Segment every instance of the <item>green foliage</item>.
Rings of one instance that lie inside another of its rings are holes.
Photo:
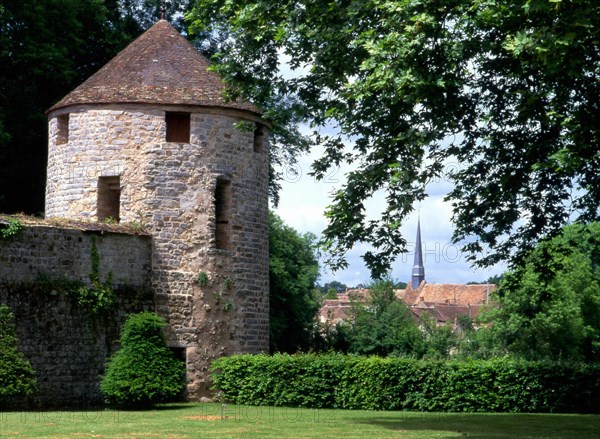
[[[80,307],[87,309],[93,314],[99,314],[114,308],[116,300],[116,295],[109,281],[94,285],[90,287],[83,285],[76,289],[70,291],[73,298]]]
[[[209,282],[209,278],[207,273],[203,271],[200,271],[197,278],[197,282],[200,287],[205,287],[207,286]]]
[[[23,230],[23,226],[21,222],[17,219],[13,218],[9,218],[6,224],[2,225],[0,228],[0,239],[9,240],[13,239]]]
[[[47,124],[46,110],[94,73],[120,50],[160,18],[161,0],[3,0],[0,12],[0,193],[0,212],[15,212],[38,213],[43,211],[46,166]],[[183,16],[191,7],[192,2],[188,0],[168,0],[166,16],[179,31],[185,33],[187,27],[183,22]],[[218,39],[218,34],[199,33],[191,37],[198,47],[213,53],[212,41]]]
[[[225,279],[223,281],[223,286],[226,290],[230,290],[233,288],[234,284],[233,280],[231,278],[227,277],[225,277]]]
[[[116,292],[112,287],[110,274],[104,283],[97,283],[89,286],[78,280],[74,280],[62,278],[53,278],[46,275],[39,275],[35,282],[26,286],[33,291],[41,293],[47,293],[53,291],[59,292],[66,295],[70,298],[74,305],[87,311],[94,315],[105,313],[114,310],[116,302]],[[147,293],[143,290],[133,290],[126,293],[130,296],[141,296]]]
[[[421,357],[426,351],[424,334],[419,328],[407,306],[394,295],[392,280],[381,280],[372,285],[370,289],[370,297],[366,303],[355,301],[353,303],[350,322],[350,352],[366,355],[377,355],[384,356],[388,355]]]
[[[315,284],[318,276],[318,261],[315,255],[313,244],[315,237],[310,234],[301,235],[291,227],[285,225],[281,219],[274,214],[270,212],[269,245],[270,313],[270,347],[271,351],[293,352],[308,347],[314,317],[320,305],[315,288]]]
[[[0,407],[5,407],[13,398],[23,396],[29,396],[35,393],[37,389],[37,384],[34,370],[19,350],[18,343],[13,323],[13,316],[8,307],[4,304],[0,304]]]
[[[218,359],[212,363],[214,389],[220,389],[222,398],[237,404],[325,408],[329,407],[353,409],[467,412],[565,412],[598,413],[600,405],[600,366],[518,361],[507,358],[499,358],[487,361],[447,362],[388,358],[346,356],[339,354],[317,355],[313,354],[291,355],[243,355]]]
[[[163,330],[166,325],[165,321],[154,313],[144,312],[138,314],[130,315],[122,328],[120,341],[121,347],[110,359],[107,365],[106,373],[101,382],[100,389],[106,403],[111,406],[138,408],[148,407],[156,403],[170,401],[181,395],[184,389],[184,365],[176,359],[166,344]]]
[[[527,256],[523,265],[506,274],[495,299],[499,305],[482,318],[491,323],[491,327],[478,337],[483,349],[495,354],[504,352],[530,359],[559,359],[595,362],[600,361],[600,223],[595,222],[586,226],[576,225],[566,226],[559,236],[541,242],[531,254]]]
[[[458,346],[458,338],[453,331],[452,325],[448,323],[442,326],[438,326],[436,320],[428,314],[422,314],[420,319],[421,321],[421,328],[425,336],[425,340],[426,357],[436,359],[445,359],[449,358],[452,350]]]
[[[336,290],[332,288],[329,288],[323,295],[323,299],[326,299],[324,300],[330,299],[334,300],[338,299],[338,294]]]
[[[318,287],[321,293],[325,294],[330,293],[328,292],[332,290],[336,293],[344,293],[348,287],[344,284],[338,281],[334,280],[326,283],[323,285]]]
[[[101,281],[100,268],[100,257],[97,246],[95,237],[92,237],[91,258],[92,269],[89,275],[91,286],[80,284],[71,285],[71,287],[66,290],[79,306],[89,310],[93,314],[98,314],[113,309],[116,303],[116,295],[112,285],[112,273],[107,274],[105,281]]]
[[[310,346],[310,351],[318,353],[328,352],[349,353],[352,340],[351,326],[344,321],[333,323],[329,320],[322,322],[316,320],[314,324],[313,331],[311,335]]]
[[[47,144],[47,118],[44,113],[48,108],[97,70],[130,39],[110,22],[111,12],[102,0],[3,0],[3,12],[0,19],[0,113],[5,131],[9,136],[0,150],[0,186],[3,190],[4,200],[0,205],[0,211],[36,213],[43,211]]]
[[[361,2],[274,2],[266,0],[198,0],[190,17],[196,29],[228,34],[214,60],[216,68],[231,85],[233,95],[253,100],[273,122],[275,131],[288,121],[308,123],[314,132],[308,138],[290,138],[304,151],[307,142],[324,153],[313,165],[313,174],[322,180],[340,163],[353,164],[346,183],[334,195],[326,214],[329,220],[321,244],[332,256],[329,262],[335,269],[346,266],[344,255],[358,243],[370,243],[374,249],[363,254],[366,265],[378,276],[388,271],[392,260],[407,247],[399,225],[413,211],[413,205],[427,197],[427,183],[440,177],[455,184],[447,199],[453,204],[454,238],[479,265],[487,266],[504,259],[517,260],[543,236],[557,233],[570,217],[585,222],[597,220],[600,203],[600,165],[598,96],[600,92],[599,72],[600,4],[596,0],[566,1],[497,0],[407,1],[376,0]],[[369,219],[365,212],[369,199],[384,192],[387,206],[377,220]],[[292,75],[280,74],[282,56],[288,63]]]

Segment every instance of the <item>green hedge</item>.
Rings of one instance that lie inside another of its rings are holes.
[[[37,383],[35,372],[30,363],[19,349],[19,345],[13,322],[13,315],[8,307],[4,304],[0,304],[0,408],[10,407],[16,401],[22,397],[27,397],[33,395],[37,389]]]
[[[237,404],[328,408],[462,412],[533,412],[600,413],[600,365],[528,362],[505,358],[471,361],[432,361],[391,358],[349,356],[339,354],[316,355],[312,354],[287,355],[277,354],[272,356],[262,355],[244,355],[221,358],[212,363],[213,388],[221,393],[222,398]]]

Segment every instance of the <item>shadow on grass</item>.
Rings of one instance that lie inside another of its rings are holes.
[[[361,418],[354,418],[351,422],[359,424],[374,425],[394,431],[433,431],[444,432],[474,438],[513,438],[517,437],[538,438],[565,438],[569,439],[600,438],[600,415],[529,414],[471,414],[449,413],[400,413],[396,412],[395,416],[383,416],[377,415]]]
[[[107,406],[99,410],[107,409],[113,411],[136,412],[161,411],[172,411],[190,408],[190,403],[167,403],[163,404],[156,404],[140,406]]]

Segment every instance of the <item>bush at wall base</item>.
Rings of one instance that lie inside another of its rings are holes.
[[[110,406],[128,408],[145,408],[157,403],[172,401],[182,394],[184,389],[184,366],[173,354],[166,344],[163,330],[166,324],[162,318],[150,311],[129,316],[122,328],[120,341],[121,347],[110,359],[107,365],[106,373],[101,382],[100,389],[106,404]]]
[[[6,305],[0,305],[0,408],[9,407],[13,401],[17,398],[30,396],[34,394],[37,388],[35,373],[31,365],[19,350],[18,343],[13,323],[13,316],[9,309]]]

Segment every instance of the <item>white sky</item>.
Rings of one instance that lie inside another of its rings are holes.
[[[485,270],[472,268],[462,255],[459,248],[451,243],[452,228],[451,219],[451,205],[443,201],[443,196],[451,190],[451,183],[442,179],[431,184],[429,188],[429,196],[401,227],[403,233],[409,244],[410,253],[399,256],[392,267],[392,277],[397,280],[406,282],[410,280],[418,214],[420,209],[422,243],[426,280],[431,283],[465,283],[471,281],[483,281],[491,276],[504,272],[504,267],[500,266]],[[273,209],[287,224],[300,232],[312,232],[319,237],[327,223],[324,214],[325,207],[330,203],[330,195],[333,190],[341,187],[344,180],[344,169],[338,169],[330,172],[326,180],[318,182],[312,177],[308,175],[312,161],[319,156],[319,152],[315,151],[299,160],[298,164],[291,168],[282,184],[279,207]],[[351,287],[361,283],[368,283],[371,275],[360,257],[368,247],[363,244],[355,246],[347,256],[349,268],[332,273],[322,263],[319,283],[337,280]],[[375,216],[383,207],[384,200],[382,196],[367,203],[367,215]],[[448,167],[455,166],[449,163]]]

